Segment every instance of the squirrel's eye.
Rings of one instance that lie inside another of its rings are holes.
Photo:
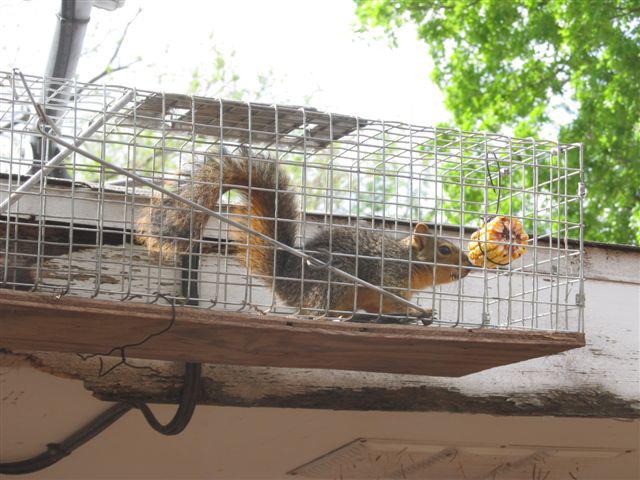
[[[445,255],[450,255],[452,252],[450,247],[446,246],[442,246],[438,248],[440,254]]]

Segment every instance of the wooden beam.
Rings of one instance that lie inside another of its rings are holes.
[[[173,360],[232,365],[329,369],[458,377],[494,367],[552,354],[584,346],[584,335],[579,333],[373,325],[351,324],[317,320],[302,320],[291,317],[269,317],[252,314],[203,310],[182,307],[175,309],[175,320],[169,329],[141,344],[126,348],[126,357],[162,360]],[[105,354],[120,346],[139,343],[150,335],[167,329],[173,319],[173,309],[169,306],[128,302],[116,302],[47,294],[0,290],[0,347],[22,350]]]
[[[569,386],[566,377],[570,378],[576,363],[574,359],[565,370],[564,385],[544,386],[539,382],[524,388],[522,377],[537,378],[539,373],[517,365],[458,379],[330,370],[208,365],[203,365],[198,404],[241,407],[294,408],[369,411],[440,412],[527,416],[560,416],[598,418],[640,418],[640,404],[586,380],[583,384]],[[58,377],[82,381],[84,387],[100,400],[157,403],[177,403],[182,388],[184,367],[181,363],[146,360],[128,360],[134,368],[122,364],[105,375],[99,375],[119,362],[117,358],[95,357],[84,360],[75,354],[46,352],[4,353],[0,350],[0,367],[9,368],[29,366]],[[481,387],[471,387],[464,382],[478,376],[485,376],[480,381]],[[545,361],[550,374],[563,383],[562,375],[554,375],[558,367],[549,365],[550,361]],[[517,385],[511,382],[515,375],[521,379]]]

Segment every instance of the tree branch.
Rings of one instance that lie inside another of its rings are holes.
[[[137,18],[143,9],[140,6],[135,15],[129,21],[126,25],[122,33],[120,38],[117,43],[113,54],[108,63],[109,67],[117,57],[124,41],[126,37],[128,30],[131,25]]]
[[[125,65],[119,65],[116,67],[112,67],[112,64],[118,56],[121,48],[127,35],[129,28],[142,11],[142,7],[140,7],[132,18],[127,23],[121,35],[116,44],[116,47],[104,70],[90,79],[85,85],[75,91],[74,95],[71,97],[70,102],[73,102],[85,89],[87,85],[92,84],[105,77],[113,73],[124,70],[141,61],[141,57]]]
[[[89,85],[96,82],[104,77],[119,71],[124,70],[141,61],[141,59],[139,58],[125,65],[119,65],[118,67],[112,68],[108,67],[99,74],[94,77],[87,82]]]
[[[121,35],[116,44],[116,47],[104,70],[90,79],[86,84],[92,84],[109,75],[118,71],[124,70],[139,62],[141,59],[139,58],[125,65],[119,65],[116,67],[112,67],[113,62],[117,59],[122,46],[126,38],[129,28],[138,17],[142,10],[141,6],[132,18],[127,23],[121,34]],[[77,93],[81,93],[84,88],[81,88]]]

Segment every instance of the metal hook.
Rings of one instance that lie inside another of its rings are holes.
[[[325,269],[332,266],[333,258],[333,253],[326,249],[320,249],[317,251],[328,255],[329,259],[325,262],[323,262],[318,259],[314,257],[309,257],[306,261],[307,266],[313,270],[318,270]]]

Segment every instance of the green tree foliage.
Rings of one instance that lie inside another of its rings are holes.
[[[433,79],[445,93],[447,108],[453,113],[456,126],[463,129],[511,132],[518,136],[539,136],[554,128],[562,142],[583,142],[585,146],[585,179],[589,192],[585,204],[586,237],[591,240],[640,244],[640,0],[355,0],[362,28],[382,28],[395,42],[394,31],[404,23],[415,23],[420,38],[428,44],[435,64]],[[578,160],[575,156],[570,159],[574,166]],[[570,215],[576,219],[576,206]]]

